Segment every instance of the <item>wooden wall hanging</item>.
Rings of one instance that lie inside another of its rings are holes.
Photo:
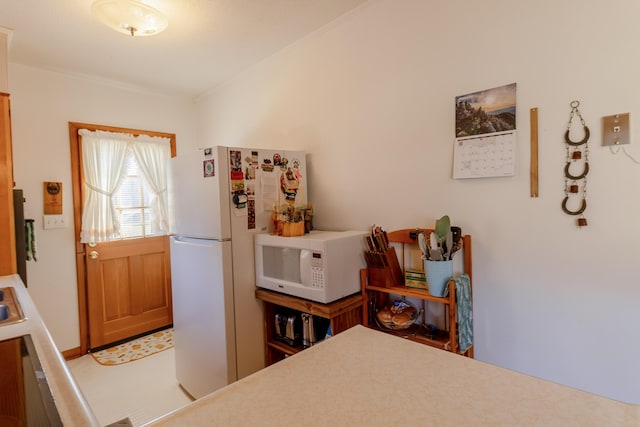
[[[590,135],[590,131],[583,118],[578,108],[580,104],[576,99],[570,103],[571,110],[567,127],[564,137],[566,152],[566,163],[564,169],[565,182],[564,191],[565,196],[561,204],[563,212],[569,215],[578,216],[576,223],[579,227],[587,226],[587,221],[584,215],[587,205],[586,197],[587,191],[587,176],[589,172],[589,155],[588,142]],[[575,116],[579,118],[583,129],[584,135],[582,139],[574,142],[570,137],[572,121]]]
[[[43,188],[44,200],[43,204],[44,206],[44,215],[58,215],[62,214],[62,182],[44,182]]]

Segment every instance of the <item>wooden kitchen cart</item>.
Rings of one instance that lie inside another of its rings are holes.
[[[285,307],[303,313],[307,313],[330,320],[332,334],[336,334],[361,323],[362,315],[362,294],[355,294],[328,304],[324,304],[264,289],[257,288],[255,292],[256,297],[264,302],[264,320],[265,342],[266,362],[267,366],[277,362],[304,349],[303,347],[294,347],[275,339],[275,312],[280,307]]]
[[[399,283],[393,283],[388,286],[380,285],[373,286],[369,284],[369,269],[360,269],[360,276],[363,301],[362,314],[362,321],[365,326],[438,348],[460,354],[457,333],[457,310],[455,284],[454,280],[450,280],[448,284],[448,296],[444,297],[433,296],[425,289],[406,287],[403,281]],[[444,310],[446,330],[434,334],[423,325],[417,322],[408,329],[400,330],[393,330],[382,327],[375,321],[376,311],[389,303],[391,295],[414,298],[426,302],[443,304]],[[400,254],[401,259],[399,263],[404,273],[405,264],[404,257],[406,249],[417,249],[417,232],[424,232],[427,236],[434,230],[428,229],[404,229],[388,233],[388,239],[390,243],[396,243],[401,247]],[[464,273],[468,274],[471,282],[472,272],[472,248],[470,235],[462,235],[462,244],[463,266]],[[473,345],[462,354],[469,357],[473,357]],[[416,248],[412,248],[414,244]]]

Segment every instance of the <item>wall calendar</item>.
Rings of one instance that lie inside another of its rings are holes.
[[[506,132],[504,133],[487,135],[464,138],[457,138],[455,141],[454,154],[454,163],[453,178],[456,179],[515,176],[515,145],[516,141],[515,132]]]
[[[456,127],[455,131],[453,179],[472,178],[499,177],[515,176],[516,114],[516,82],[505,85],[459,96],[455,98]]]

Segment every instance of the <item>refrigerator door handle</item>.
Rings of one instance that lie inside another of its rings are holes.
[[[178,244],[183,244],[199,246],[210,246],[214,243],[217,243],[230,241],[230,239],[205,239],[195,238],[180,236],[173,236],[174,241]]]
[[[173,238],[176,243],[179,244],[187,244],[196,245],[200,243],[198,240],[200,239],[196,239],[180,236],[174,236]]]

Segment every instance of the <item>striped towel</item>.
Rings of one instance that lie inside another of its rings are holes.
[[[473,345],[473,317],[470,279],[467,273],[454,278],[456,291],[457,303],[458,336],[460,352],[463,353]]]
[[[26,259],[29,260],[37,261],[36,254],[35,232],[34,223],[34,219],[26,219],[25,222],[25,227],[26,249]]]

